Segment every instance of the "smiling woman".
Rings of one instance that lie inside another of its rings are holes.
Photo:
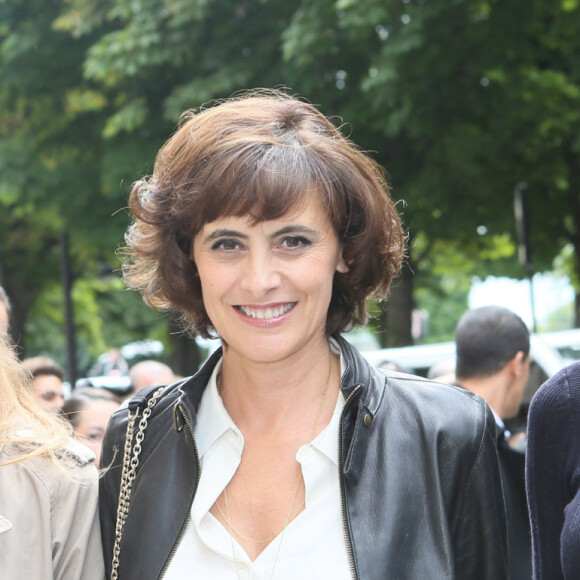
[[[206,337],[218,335],[223,343],[195,376],[141,392],[112,417],[104,440],[102,463],[110,466],[102,480],[101,513],[104,545],[111,578],[130,580],[261,577],[286,580],[298,578],[496,579],[505,579],[505,520],[491,415],[483,402],[460,389],[394,373],[383,374],[373,369],[339,333],[366,321],[365,300],[372,295],[383,300],[404,256],[404,234],[381,168],[347,139],[314,106],[276,91],[256,91],[183,116],[181,126],[158,153],[153,175],[134,184],[129,203],[134,219],[126,235],[129,258],[124,275],[129,286],[140,289],[150,306],[179,313],[186,331]]]

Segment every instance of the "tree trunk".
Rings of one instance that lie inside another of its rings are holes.
[[[575,290],[574,315],[574,328],[580,328],[580,288],[576,287]],[[575,259],[576,265],[576,279],[580,281],[580,242],[574,244]]]
[[[11,313],[9,323],[9,332],[12,342],[18,346],[19,355],[25,357],[24,328],[28,312],[34,303],[39,293],[39,288],[28,283],[20,276],[13,276],[15,277],[5,278],[0,281],[9,298],[11,306]]]
[[[382,347],[403,346],[413,344],[412,332],[411,328],[413,304],[413,274],[409,265],[405,263],[398,278],[393,283],[391,287],[391,291],[387,301],[382,304],[380,319],[380,329],[379,334]]]
[[[67,378],[70,384],[74,385],[77,379],[77,362],[76,333],[74,311],[72,296],[72,290],[74,278],[71,265],[69,239],[68,234],[64,233],[60,237],[61,255],[61,283],[63,295],[64,309],[64,326],[66,341],[66,348],[67,358],[66,360]]]
[[[174,318],[170,316],[169,322],[170,336],[173,346],[170,365],[176,375],[181,376],[189,376],[194,374],[198,370],[200,361],[199,351],[194,340],[185,335]]]

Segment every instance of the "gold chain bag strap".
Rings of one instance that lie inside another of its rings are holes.
[[[129,411],[124,450],[119,497],[118,503],[112,564],[111,580],[118,580],[118,576],[120,549],[121,540],[129,509],[132,485],[135,478],[141,451],[141,446],[152,410],[165,387],[161,387],[155,391],[149,400],[139,423],[136,438],[133,446],[133,436],[135,424],[139,411],[138,407],[133,414]]]

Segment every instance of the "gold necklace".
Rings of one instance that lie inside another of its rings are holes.
[[[225,513],[219,503],[216,502],[217,509],[231,531],[233,531],[235,535],[251,543],[258,544],[269,543],[274,539],[282,532],[282,528],[269,537],[264,539],[259,539],[259,540],[251,538],[240,531],[233,525],[229,516],[229,507],[227,491],[227,485],[224,491],[224,500],[227,514]],[[293,499],[290,508],[289,521],[292,521],[302,510],[305,506],[305,501],[296,512],[293,518],[292,513],[301,477],[299,477],[293,496]]]
[[[215,502],[220,514],[225,521],[229,528],[233,560],[238,580],[239,574],[237,561],[233,539],[234,534],[247,541],[257,544],[268,543],[280,535],[280,539],[274,561],[270,578],[273,579],[280,551],[288,525],[301,511],[305,506],[305,501],[293,518],[292,514],[300,483],[303,478],[301,467],[288,513],[283,528],[270,537],[262,540],[252,539],[238,531],[232,524],[230,514],[227,490],[227,484],[224,490],[224,499],[226,512],[225,515],[218,501]],[[332,355],[329,351],[329,368],[326,382],[321,401],[317,413],[309,441],[310,443],[314,438],[329,388],[332,371]],[[217,377],[217,387],[218,393],[221,393],[221,371]]]

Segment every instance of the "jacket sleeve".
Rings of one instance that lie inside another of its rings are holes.
[[[571,539],[574,543],[570,553],[577,553],[578,534],[571,538],[562,532],[565,522],[565,508],[580,491],[573,475],[580,470],[580,422],[577,416],[579,405],[579,394],[573,389],[580,390],[580,366],[576,366],[575,370],[565,369],[546,382],[535,395],[530,406],[528,428],[528,446],[526,462],[526,481],[531,524],[534,577],[538,580],[563,580],[561,540]],[[575,381],[571,380],[571,371],[575,376]]]
[[[63,475],[53,497],[51,509],[51,524],[53,539],[53,567],[55,580],[104,580],[104,567],[99,526],[97,499],[98,495],[98,473],[92,462],[82,466],[70,476]]]
[[[478,435],[474,440],[473,459],[472,467],[463,494],[462,500],[459,504],[460,508],[455,517],[453,535],[455,546],[455,578],[475,580],[500,580],[508,578],[508,559],[506,514],[497,452],[496,429],[494,417],[487,405],[482,404],[484,415]]]
[[[32,457],[0,466],[0,579],[5,580],[37,579],[68,580],[104,580],[104,570],[97,510],[98,474],[93,462],[94,456],[91,451],[72,440],[67,448],[57,451],[58,459],[45,456]]]

